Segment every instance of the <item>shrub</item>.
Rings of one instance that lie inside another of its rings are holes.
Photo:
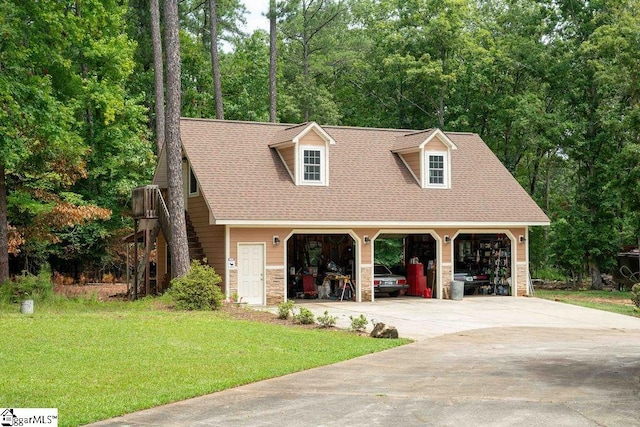
[[[366,318],[362,313],[359,317],[350,316],[351,324],[351,330],[355,332],[358,332],[363,331],[366,329],[368,322]]]
[[[221,288],[218,286],[221,282],[221,278],[215,271],[213,267],[204,264],[197,260],[193,260],[191,266],[190,270],[186,275],[171,280],[171,287],[168,291],[174,303],[176,308],[186,310],[214,310],[220,308],[222,302],[224,297]]]
[[[298,314],[294,315],[294,320],[299,323],[304,324],[313,324],[315,321],[315,317],[312,311],[304,307],[300,307],[299,312]]]
[[[53,294],[53,284],[51,280],[51,272],[47,265],[40,270],[37,277],[25,271],[22,275],[18,276],[12,281],[8,281],[0,285],[0,299],[6,302],[15,303],[25,299],[31,299],[40,301],[49,299]]]
[[[636,283],[638,284],[634,284],[631,290],[631,298],[632,302],[636,305],[636,307],[640,308],[640,283]]]
[[[336,316],[331,316],[329,315],[327,310],[325,310],[324,315],[320,316],[318,316],[317,320],[321,327],[325,328],[329,328],[330,327],[335,326],[337,318]]]
[[[288,319],[293,310],[294,305],[294,301],[292,300],[288,300],[288,301],[280,303],[277,308],[278,316],[279,319]]]

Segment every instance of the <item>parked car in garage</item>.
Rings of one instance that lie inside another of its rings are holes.
[[[469,272],[461,272],[457,273],[454,273],[454,280],[464,282],[464,295],[471,295],[477,292],[477,288],[482,286],[489,285],[490,283],[489,277],[485,274]]]
[[[394,297],[398,296],[401,290],[407,290],[409,287],[406,277],[404,276],[392,273],[387,267],[381,264],[374,264],[374,294],[386,293]]]

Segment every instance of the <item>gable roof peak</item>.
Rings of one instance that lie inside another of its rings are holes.
[[[425,136],[438,129],[436,128],[429,128],[427,129],[420,130],[414,131],[412,131],[401,136],[404,137],[408,137],[416,135],[425,134],[427,134]]]
[[[413,151],[423,149],[432,139],[437,138],[450,150],[457,150],[457,146],[443,131],[438,128],[432,128],[424,130],[407,133],[396,137],[393,145],[391,151],[395,153]]]
[[[271,140],[268,147],[274,147],[286,143],[292,143],[297,144],[301,138],[311,131],[315,131],[327,144],[335,145],[335,140],[317,123],[315,121],[311,121],[291,126],[276,133]]]

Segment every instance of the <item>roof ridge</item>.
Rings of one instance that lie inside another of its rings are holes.
[[[215,122],[216,123],[248,124],[261,125],[278,126],[280,127],[285,126],[296,126],[298,125],[287,123],[261,122],[259,121],[234,120],[223,119],[207,118],[183,117],[180,118],[181,121],[195,121],[209,123]]]
[[[472,132],[456,131],[444,131],[442,132],[446,134],[465,135],[476,135],[480,136],[475,132]]]
[[[361,130],[376,131],[385,131],[395,133],[401,133],[406,136],[429,132],[439,128],[432,127],[427,129],[418,130],[414,129],[402,129],[375,127],[335,125],[323,125],[313,121],[309,121],[301,123],[290,123],[251,121],[208,118],[187,117],[181,116],[181,120],[208,122],[232,123],[239,124],[250,124],[281,127],[286,126],[284,130],[292,129],[309,125],[311,123],[315,123],[322,128]],[[467,135],[479,135],[475,132],[453,131],[445,131],[440,129],[444,134]]]
[[[353,126],[331,125],[318,125],[325,129],[329,129],[327,128],[336,129],[361,130],[368,131],[385,131],[395,133],[400,133],[413,132],[416,130],[401,129],[385,128],[373,127]]]
[[[304,122],[302,123],[288,127],[285,129],[283,130],[291,130],[302,127],[305,127],[315,122]]]
[[[438,128],[429,128],[427,129],[415,131],[412,131],[403,135],[405,137],[406,137],[419,134],[422,133],[428,133],[433,131]]]

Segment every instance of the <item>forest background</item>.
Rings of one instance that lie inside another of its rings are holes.
[[[551,219],[551,227],[532,229],[529,241],[532,270],[555,268],[579,281],[589,276],[595,287],[601,286],[601,274],[614,270],[617,252],[626,245],[639,245],[640,218],[640,0],[282,0],[274,10],[277,23],[277,122],[296,123],[313,120],[321,124],[412,129],[432,128],[478,133]],[[36,272],[47,263],[59,273],[98,278],[106,273],[121,276],[127,259],[122,238],[131,232],[130,204],[131,188],[151,181],[157,154],[152,38],[148,0],[0,0],[0,194],[0,220],[4,212],[9,222],[0,221],[0,246],[8,249],[11,273]],[[240,29],[247,12],[238,0],[183,0],[179,3],[182,74],[182,116],[216,118],[216,100],[221,101],[225,119],[270,121],[269,33],[261,29],[246,34]],[[216,28],[221,89],[216,93],[212,69],[211,28]]]

